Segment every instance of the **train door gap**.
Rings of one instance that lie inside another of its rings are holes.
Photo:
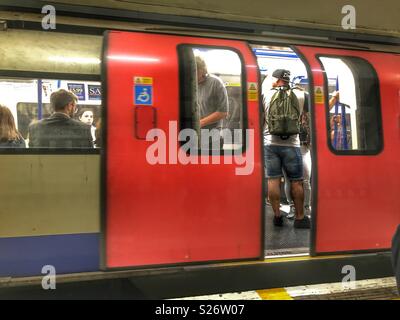
[[[289,186],[286,186],[286,193],[285,190],[285,177],[282,177],[280,185],[280,193],[281,197],[280,206],[280,212],[283,217],[283,227],[278,227],[273,224],[274,213],[268,197],[268,185],[267,172],[265,169],[265,189],[266,193],[265,198],[265,257],[290,256],[308,255],[310,251],[310,229],[298,229],[294,228],[294,218],[291,218],[294,208],[293,203],[290,199]],[[309,85],[307,71],[305,65],[297,54],[288,47],[269,46],[259,45],[252,45],[253,51],[256,55],[261,75],[261,91],[263,95],[268,93],[272,88],[274,80],[272,76],[273,72],[278,69],[290,70],[290,86],[299,88],[297,96],[308,97]],[[306,137],[302,136],[301,148],[302,152],[302,159],[311,178],[311,153],[305,143]],[[310,179],[304,181],[305,191],[305,204],[307,208],[306,214],[311,216],[311,200]]]

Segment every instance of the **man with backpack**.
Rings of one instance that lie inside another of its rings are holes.
[[[300,131],[299,135],[300,141],[300,148],[302,156],[303,168],[303,178],[304,200],[304,214],[310,217],[311,213],[311,172],[312,168],[311,149],[311,132],[310,128],[309,105],[309,94],[300,87],[296,87],[300,90],[304,92],[304,104],[303,111],[300,118]],[[291,190],[290,182],[287,177],[284,171],[285,179],[285,183],[284,187],[286,198],[288,201],[290,206],[290,210],[286,217],[286,218],[290,219],[294,219],[296,215],[295,214],[296,212],[294,204],[290,194]]]
[[[280,183],[283,170],[285,171],[291,184],[291,194],[296,210],[296,217],[294,223],[294,228],[310,228],[310,221],[308,217],[304,215],[303,167],[299,136],[300,130],[300,120],[304,105],[304,92],[299,90],[290,88],[289,84],[290,80],[290,70],[278,69],[273,72],[272,76],[274,79],[271,89],[264,93],[263,99],[265,115],[264,139],[265,164],[268,181],[268,197],[274,212],[274,217],[273,222],[275,226],[283,227],[283,219],[279,210],[280,204]]]

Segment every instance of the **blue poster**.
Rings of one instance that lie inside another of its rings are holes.
[[[67,86],[68,86],[68,90],[74,93],[78,98],[78,100],[85,100],[85,86],[84,84],[74,83],[68,83]]]
[[[88,99],[91,100],[101,100],[101,86],[99,85],[88,85]]]
[[[134,104],[137,105],[153,105],[153,86],[151,85],[135,85],[134,88]]]

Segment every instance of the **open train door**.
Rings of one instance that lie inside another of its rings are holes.
[[[257,259],[263,257],[263,206],[262,185],[263,173],[259,111],[258,78],[257,62],[246,42],[156,34],[125,32],[108,32],[105,36],[105,45],[103,61],[106,109],[104,128],[103,185],[103,268],[173,265],[197,262]],[[183,129],[190,129],[195,133],[199,132],[199,111],[196,106],[197,82],[195,59],[197,55],[203,56],[211,73],[218,73],[228,92],[230,109],[227,120],[232,128],[249,129],[246,137],[222,145],[222,151],[231,150],[231,156],[222,153],[202,155],[194,149],[186,150],[182,138],[179,133]]]
[[[299,46],[296,51],[309,63],[309,72],[312,77],[314,106],[313,111],[314,130],[313,143],[313,221],[312,254],[385,250],[391,247],[391,239],[400,220],[398,191],[400,187],[400,159],[399,155],[400,105],[399,99],[400,78],[395,70],[400,70],[400,56],[396,54]],[[327,106],[334,90],[340,91],[339,102],[333,101],[332,109]]]

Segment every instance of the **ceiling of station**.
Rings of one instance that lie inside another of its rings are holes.
[[[55,0],[51,1],[40,1],[44,4],[53,3],[108,8],[141,12],[205,18],[220,19],[231,21],[249,22],[263,24],[309,28],[313,28],[361,33],[378,34],[390,36],[400,36],[400,25],[399,21],[400,7],[400,0],[383,0],[379,1],[373,0],[332,0],[328,1],[314,0],[301,1],[295,0],[278,1],[274,0],[253,0],[248,2],[241,0],[147,0],[88,0],[84,1],[74,0]],[[349,4],[354,5],[356,16],[356,30],[343,30],[342,25],[342,20],[347,14],[342,12],[342,8]]]

